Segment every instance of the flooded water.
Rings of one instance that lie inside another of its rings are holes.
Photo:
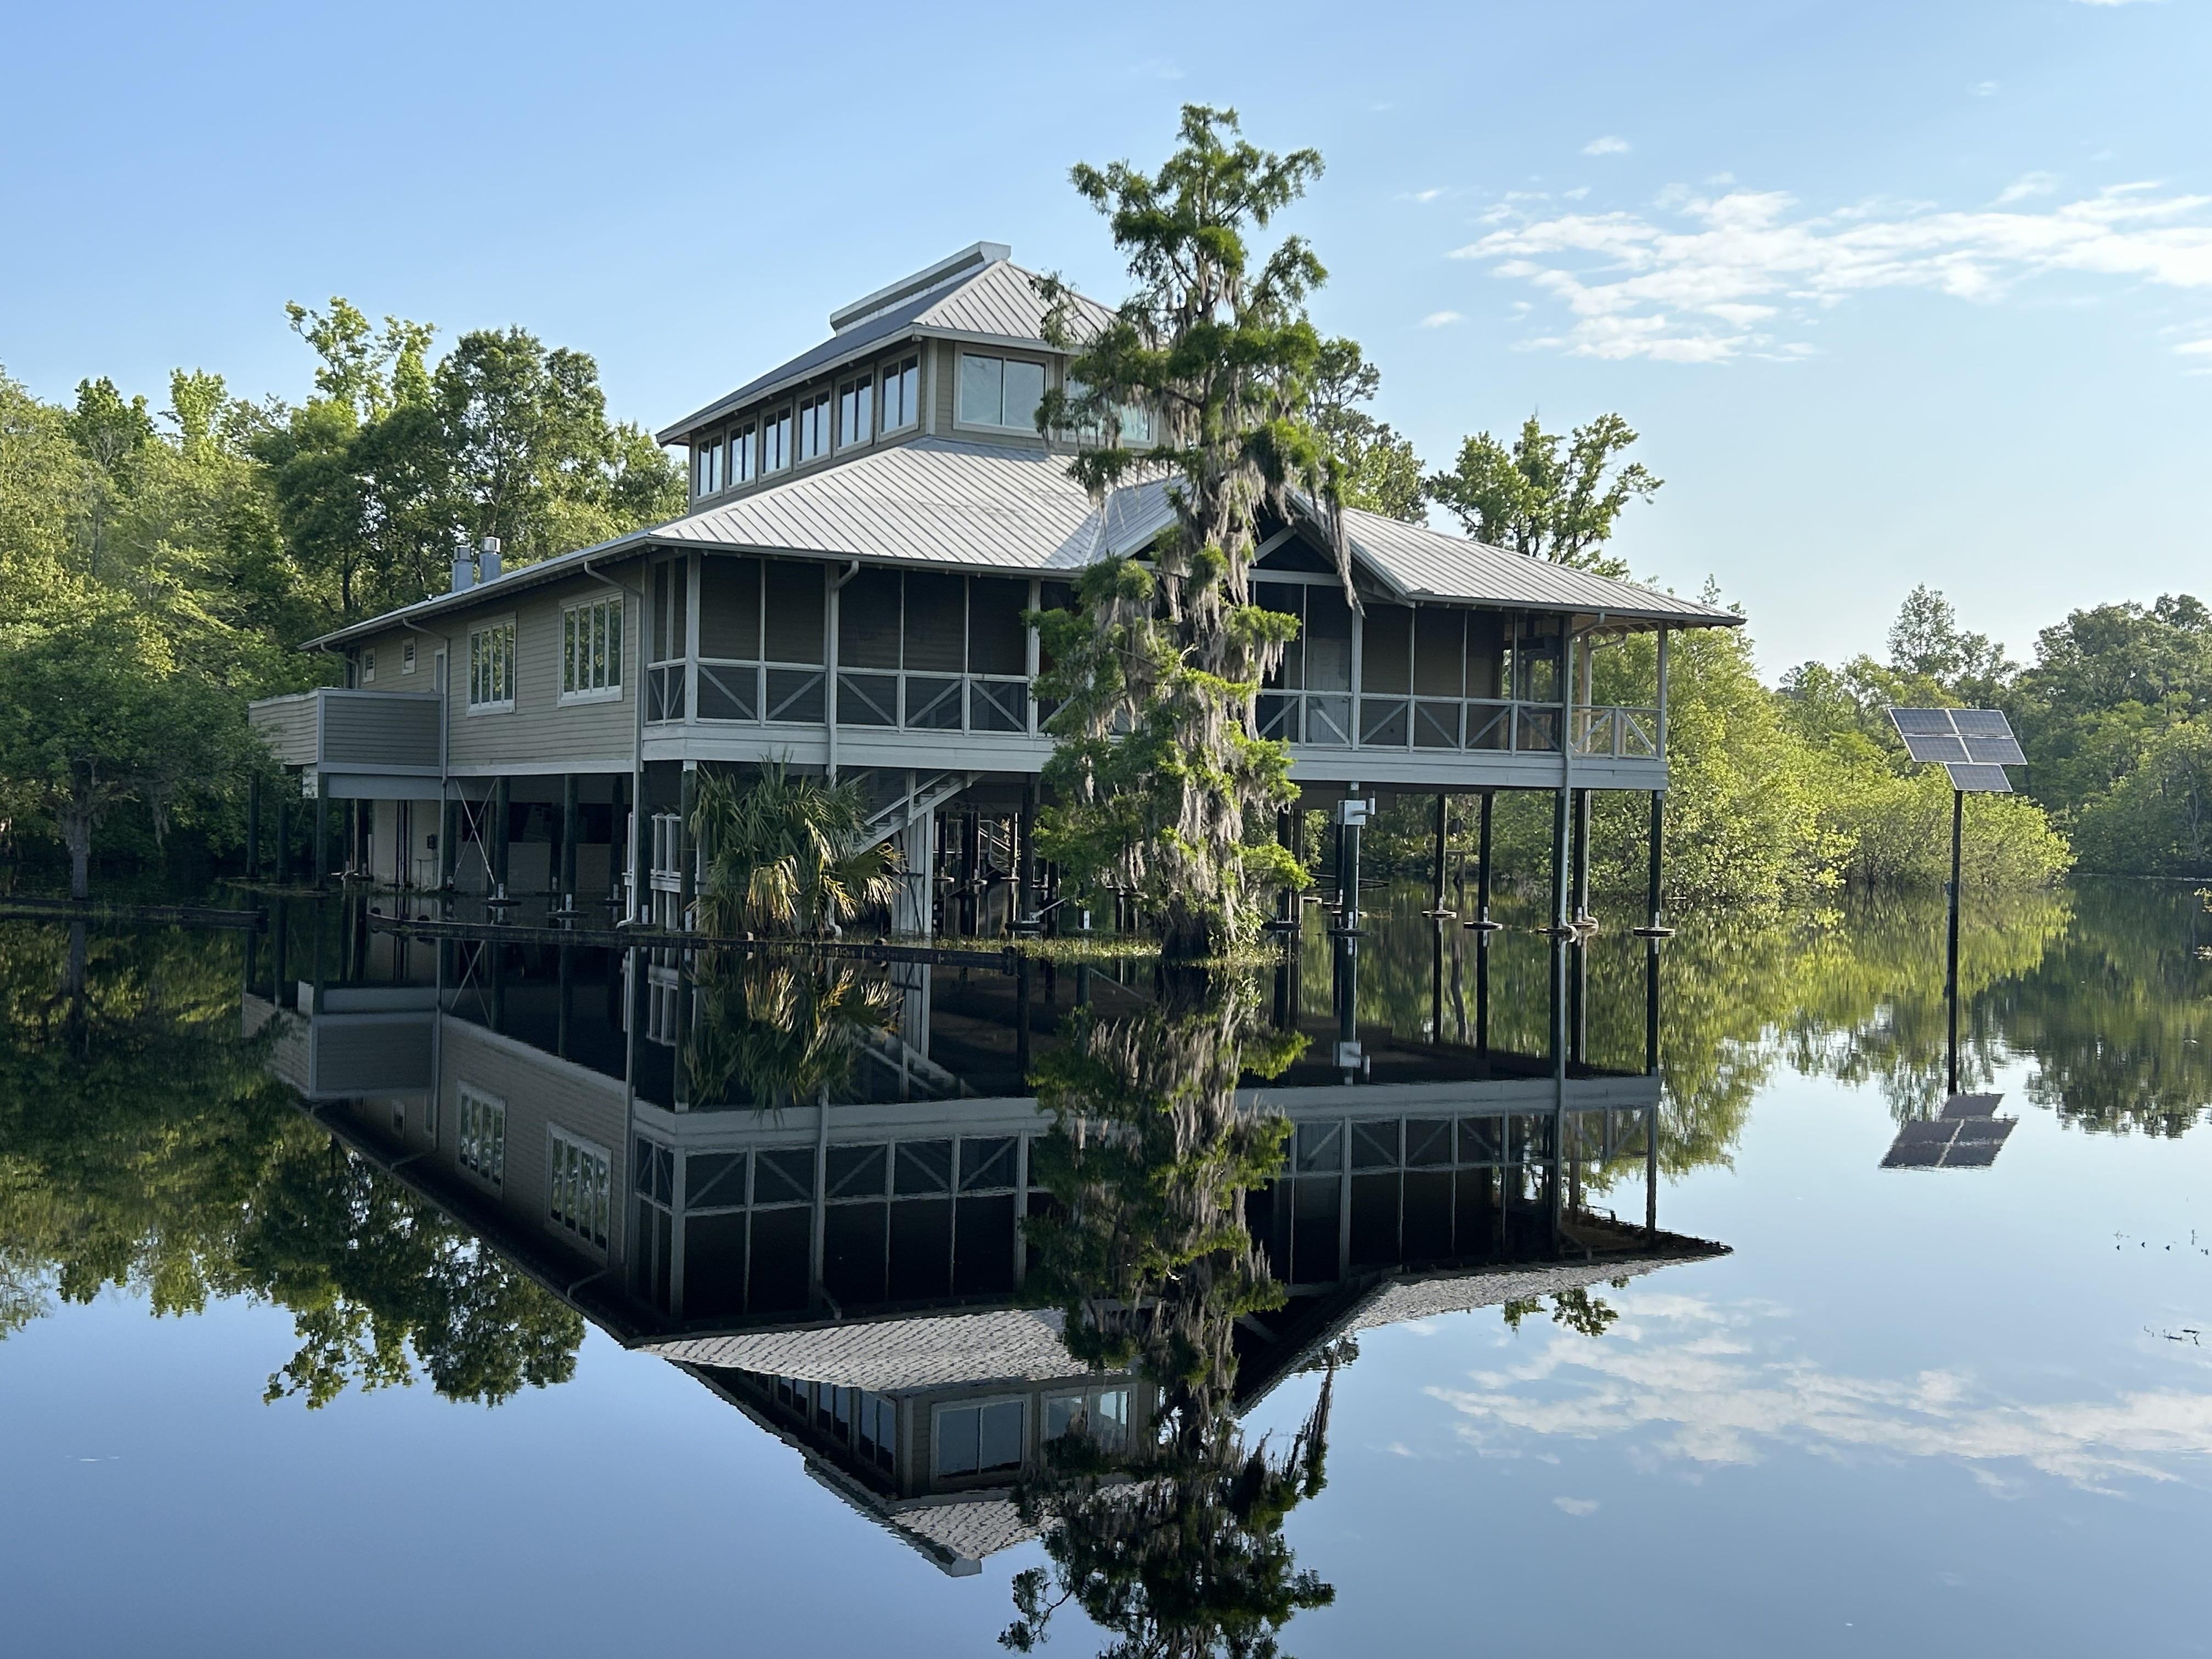
[[[2212,915],[2186,888],[2088,884],[1966,908],[1955,1051],[1944,995],[1940,897],[1763,921],[1695,916],[1657,945],[1620,929],[1555,944],[1509,904],[1490,936],[1388,892],[1348,962],[1317,908],[1278,963],[1234,975],[1164,976],[1137,957],[963,938],[933,960],[900,951],[674,958],[523,909],[499,921],[376,896],[205,895],[262,927],[0,921],[0,1480],[9,1650],[40,1653],[538,1652],[659,1644],[719,1652],[1453,1652],[2190,1654],[2212,1650],[2198,1565],[2212,1522]]]

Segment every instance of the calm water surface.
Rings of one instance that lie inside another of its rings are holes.
[[[1286,1652],[2197,1654],[2212,1649],[2199,1562],[2212,1527],[2212,1131],[2205,900],[2184,888],[2092,885],[1967,909],[1959,1066],[1971,1102],[1948,1118],[1940,900],[1762,923],[1692,918],[1659,953],[1615,928],[1577,951],[1512,927],[1489,946],[1393,893],[1347,979],[1316,913],[1285,969],[1231,983],[1161,983],[1141,964],[711,963],[695,988],[650,958],[395,934],[368,906],[255,896],[272,930],[94,929],[74,990],[66,927],[0,921],[8,1025],[0,1097],[0,1517],[11,1652],[535,1652],[658,1644],[709,1651],[995,1652],[1024,1581],[1057,1611],[1038,1651],[1195,1651],[1207,1632],[1275,1632]],[[1348,995],[1358,1066],[1337,1065]],[[1254,1102],[1295,1126],[1278,1151]]]

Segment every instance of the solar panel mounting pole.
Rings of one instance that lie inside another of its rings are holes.
[[[1951,873],[1948,891],[1948,940],[1946,987],[1948,1028],[1947,1097],[1959,1093],[1959,940],[1964,792],[1954,788],[1951,848]]]

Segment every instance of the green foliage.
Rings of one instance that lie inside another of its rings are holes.
[[[497,1403],[524,1386],[545,1386],[569,1376],[583,1328],[576,1315],[426,1204],[349,1154],[301,1114],[267,1067],[268,1042],[240,1034],[235,939],[172,931],[118,937],[27,924],[0,924],[0,1334],[43,1313],[52,1298],[87,1304],[109,1285],[143,1292],[157,1315],[196,1312],[216,1297],[247,1297],[289,1308],[301,1346],[268,1387],[270,1399],[296,1393],[319,1407],[352,1384],[371,1389],[410,1382],[418,1365],[446,1397]]]
[[[896,1024],[900,1006],[899,990],[884,981],[819,960],[775,958],[709,951],[700,954],[695,969],[701,1017],[688,1034],[684,1055],[692,1101],[707,1104],[749,1103],[764,1111],[815,1104],[848,1084],[860,1043]]]
[[[1663,482],[1638,462],[1620,463],[1619,458],[1638,438],[1622,416],[1609,412],[1565,435],[1544,431],[1538,416],[1531,414],[1510,449],[1486,432],[1466,439],[1452,471],[1431,474],[1425,484],[1427,495],[1456,516],[1469,535],[1513,551],[1613,576],[1626,576],[1628,567],[1601,552],[1630,499],[1650,499]]]
[[[433,366],[430,326],[387,317],[380,331],[342,299],[325,313],[290,307],[293,325],[317,354],[316,395],[296,409],[234,398],[219,374],[175,370],[163,411],[103,378],[83,380],[69,407],[45,404],[0,372],[0,693],[20,729],[0,733],[0,831],[34,858],[64,848],[82,877],[92,825],[106,851],[160,859],[173,823],[204,854],[237,845],[247,766],[244,703],[314,684],[331,665],[298,653],[299,642],[343,620],[443,590],[452,555],[483,532],[501,535],[519,563],[605,538],[681,510],[681,475],[635,427],[609,422],[592,360],[514,330],[466,334]]]
[[[1068,1352],[1096,1367],[1134,1365],[1159,1386],[1158,1413],[1133,1445],[1109,1449],[1082,1432],[1048,1444],[1044,1468],[1016,1494],[1023,1517],[1042,1528],[1050,1569],[1029,1569],[1013,1584],[1017,1619],[1000,1639],[1011,1650],[1030,1652],[1045,1637],[1054,1612],[1070,1601],[1122,1641],[1112,1652],[1254,1655],[1275,1653],[1275,1634],[1298,1611],[1332,1601],[1334,1590],[1296,1564],[1281,1530],[1289,1510],[1322,1490],[1332,1377],[1325,1377],[1316,1409],[1285,1449],[1245,1446],[1231,1406],[1237,1320],[1284,1301],[1243,1222],[1242,1195],[1281,1170],[1289,1122],[1237,1107],[1235,1091],[1242,1072],[1275,1076],[1304,1048],[1304,1037],[1265,1029],[1259,988],[1247,978],[1170,968],[1157,1004],[1131,1018],[1108,1020],[1080,1010],[1068,1045],[1042,1060],[1034,1081],[1054,1127],[1032,1152],[1032,1175],[1051,1192],[1054,1212],[1027,1221],[1031,1285],[1061,1305]]]
[[[1342,337],[1325,341],[1313,376],[1312,423],[1327,447],[1335,469],[1337,498],[1340,504],[1416,524],[1425,522],[1426,508],[1421,464],[1411,441],[1357,405],[1371,402],[1380,389],[1379,370],[1365,361],[1356,342]]]
[[[793,775],[782,762],[767,763],[750,781],[722,773],[701,772],[690,829],[709,856],[699,903],[702,927],[710,934],[824,935],[867,908],[888,906],[894,896],[898,857],[888,842],[857,849],[865,827],[865,807],[857,786],[831,786],[814,778]]]
[[[1078,609],[1041,623],[1053,665],[1042,691],[1061,703],[1048,728],[1060,740],[1045,777],[1058,799],[1039,819],[1039,848],[1066,866],[1077,893],[1095,896],[1109,884],[1134,890],[1162,923],[1170,954],[1193,959],[1218,955],[1255,933],[1262,915],[1260,889],[1298,877],[1272,844],[1272,813],[1291,799],[1286,751],[1252,735],[1253,696],[1295,624],[1250,604],[1249,571],[1262,507],[1291,517],[1294,486],[1333,502],[1340,478],[1310,415],[1323,343],[1305,315],[1305,298],[1326,275],[1303,239],[1286,236],[1255,265],[1247,239],[1299,198],[1322,167],[1315,151],[1272,155],[1242,139],[1235,113],[1191,105],[1182,112],[1180,147],[1155,176],[1123,163],[1073,170],[1077,191],[1108,217],[1136,291],[1102,325],[1055,279],[1041,279],[1048,338],[1073,350],[1072,391],[1047,392],[1039,428],[1100,433],[1070,463],[1070,474],[1097,493],[1150,469],[1166,471],[1178,522],[1152,548],[1151,567],[1121,560],[1088,569],[1077,588]],[[1133,404],[1154,411],[1157,444],[1146,453],[1123,447],[1118,411]],[[1340,567],[1349,594],[1349,564],[1339,535]]]

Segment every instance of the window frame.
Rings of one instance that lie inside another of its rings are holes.
[[[921,427],[922,420],[921,400],[922,393],[921,353],[917,349],[885,361],[872,371],[876,383],[878,422],[877,437]],[[895,423],[889,419],[888,386],[895,381],[902,381],[910,371],[913,376],[913,398],[904,417]]]
[[[373,645],[363,648],[360,657],[361,667],[359,678],[362,684],[372,684],[375,678],[376,663],[376,649]]]
[[[546,1126],[547,1170],[544,1194],[546,1225],[600,1258],[607,1255],[616,1224],[615,1164],[611,1149],[550,1121]],[[558,1194],[562,1177],[562,1149],[564,1144],[578,1152],[581,1174],[588,1179],[591,1160],[598,1159],[601,1176],[596,1197],[596,1216],[592,1216],[592,1197],[584,1196],[587,1220],[594,1220],[600,1231],[597,1237],[562,1211]]]
[[[456,1083],[456,1167],[467,1177],[493,1193],[503,1192],[507,1108],[506,1099],[460,1078]],[[469,1160],[470,1109],[472,1104],[496,1116],[496,1156],[490,1160],[494,1167],[488,1170]]]
[[[412,675],[417,672],[417,655],[416,641],[410,636],[402,641],[401,671],[402,675]]]
[[[932,1403],[928,1470],[932,1487],[948,1482],[983,1485],[1006,1485],[1031,1465],[1034,1427],[1031,1395],[1025,1393],[1005,1393]],[[989,1407],[1006,1404],[1016,1404],[1021,1412],[1020,1453],[1015,1465],[981,1466],[980,1413]],[[939,1467],[943,1446],[942,1421],[948,1413],[974,1410],[979,1414],[978,1468],[963,1473],[946,1473]]]
[[[757,416],[732,423],[726,433],[726,487],[732,488],[752,482],[760,477],[759,461],[761,422]],[[740,443],[743,450],[742,465],[738,459]]]
[[[469,683],[466,689],[465,710],[468,716],[508,714],[516,710],[515,682],[519,668],[519,642],[515,615],[508,613],[503,617],[489,619],[467,630]],[[504,699],[477,699],[478,684],[477,641],[481,635],[502,631],[507,655]]]
[[[793,468],[801,467],[828,459],[834,451],[836,426],[835,387],[825,386],[819,390],[803,394],[793,402]],[[810,425],[816,426],[818,442],[812,449],[808,447]]]
[[[561,706],[621,701],[625,692],[622,677],[626,664],[623,635],[626,623],[622,595],[601,594],[565,602],[561,605],[559,649],[561,653],[561,678],[558,702]],[[595,611],[609,612],[606,656],[610,676],[604,684],[593,686],[580,684],[570,690],[571,670],[575,661],[576,639],[570,634],[570,619],[580,613],[589,617]]]
[[[1019,362],[1038,368],[1041,376],[1040,406],[1043,393],[1051,387],[1054,366],[1050,360],[1003,351],[989,352],[963,348],[956,355],[954,375],[953,422],[955,428],[1003,434],[1024,433],[1042,441],[1035,422],[1033,410],[1029,422],[1012,424],[972,420],[963,413],[961,392],[966,377],[965,363],[969,360],[996,362],[1000,367],[1000,406],[1002,417],[1005,412],[1004,370],[1008,362]]]
[[[796,434],[793,404],[786,404],[775,410],[763,411],[757,418],[760,466],[756,476],[763,479],[793,470]],[[771,431],[781,427],[782,433],[782,459],[772,465],[769,460],[769,439]]]
[[[871,446],[876,440],[878,389],[877,371],[872,367],[838,382],[835,389],[833,422],[834,451],[856,450]],[[858,435],[848,435],[847,417],[848,401],[867,428]]]

